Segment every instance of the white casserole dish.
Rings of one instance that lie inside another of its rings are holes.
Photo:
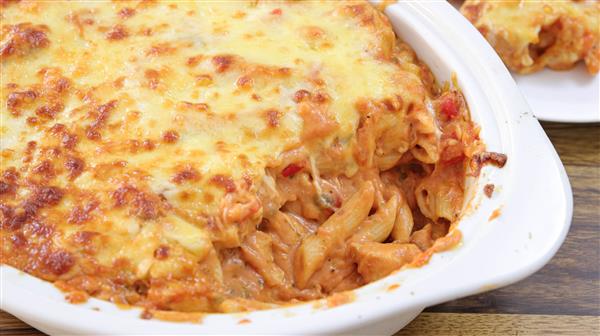
[[[201,323],[178,323],[139,319],[140,311],[136,309],[123,310],[107,302],[93,299],[82,305],[67,304],[63,294],[52,285],[7,266],[1,266],[1,308],[48,334],[186,334],[250,333],[303,334],[344,333],[363,334],[391,334],[404,326],[427,306],[507,285],[522,279],[541,268],[556,252],[568,231],[572,214],[572,198],[570,186],[563,167],[551,144],[520,93],[510,75],[493,50],[474,28],[447,3],[441,2],[403,2],[389,6],[386,10],[398,35],[412,46],[422,60],[428,64],[440,81],[449,80],[454,71],[475,119],[482,129],[481,135],[489,150],[508,154],[508,164],[502,169],[485,167],[475,192],[475,209],[468,211],[459,225],[463,238],[462,244],[453,250],[434,255],[427,266],[398,272],[355,291],[355,299],[350,303],[329,309],[324,300],[279,309],[241,314],[207,314]],[[495,183],[496,191],[491,200],[483,196],[482,187],[488,183]],[[500,208],[500,216],[494,220],[489,220],[491,214]]]

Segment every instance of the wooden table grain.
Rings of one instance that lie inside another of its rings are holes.
[[[556,255],[543,269],[521,282],[501,289],[449,302],[426,309],[421,315],[396,335],[462,335],[600,335],[600,124],[579,124],[541,123],[556,148],[567,171],[572,186],[574,199],[574,214],[571,229],[565,242]],[[0,335],[44,335],[5,312],[0,312]]]

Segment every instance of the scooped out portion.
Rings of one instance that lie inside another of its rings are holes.
[[[546,67],[556,70],[569,70],[579,62],[583,61],[590,74],[598,73],[600,53],[600,3],[596,1],[524,1],[510,0],[506,1],[466,0],[461,7],[462,14],[469,19],[495,49],[510,70],[525,74],[536,72]]]

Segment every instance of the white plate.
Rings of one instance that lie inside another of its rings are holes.
[[[600,75],[591,75],[587,73],[584,65],[580,64],[574,69],[566,71],[555,71],[548,69],[529,75],[512,74],[515,80],[532,108],[534,114],[538,119],[548,121],[581,123],[586,122],[600,122]]]
[[[506,153],[509,159],[503,170],[485,166],[478,186],[474,189],[477,208],[465,215],[459,224],[463,237],[461,247],[434,255],[427,266],[401,271],[354,291],[355,301],[330,309],[323,300],[278,309],[240,314],[207,314],[201,323],[177,323],[139,319],[139,309],[122,310],[109,303],[94,298],[81,305],[71,305],[64,301],[63,294],[50,284],[6,266],[0,267],[1,285],[0,307],[39,329],[51,334],[239,334],[243,333],[306,334],[338,333],[343,334],[390,334],[400,329],[420,312],[424,307],[514,283],[535,272],[550,260],[561,244],[568,230],[572,214],[572,198],[570,186],[563,167],[555,151],[508,72],[492,49],[474,28],[446,2],[399,2],[386,9],[398,35],[412,46],[423,61],[429,65],[439,80],[449,80],[454,72],[470,107],[473,117],[481,127],[481,137],[487,145],[488,150]],[[483,197],[482,186],[487,183],[495,183],[497,191],[491,200]],[[489,216],[499,210],[502,214],[491,222]],[[240,324],[240,319],[249,319],[250,323]]]
[[[578,64],[574,69],[563,71],[555,71],[548,68],[533,74],[523,75],[512,73],[513,77],[532,109],[534,114],[539,120],[559,122],[581,123],[592,122],[600,122],[600,74],[590,75],[583,64]],[[458,11],[463,1],[451,0],[449,1]]]

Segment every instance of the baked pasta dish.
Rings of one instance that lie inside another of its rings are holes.
[[[491,162],[501,166],[506,158],[498,154],[485,152],[460,91],[437,85],[430,71],[407,45],[398,41],[386,17],[366,2],[262,1],[235,2],[85,1],[81,2],[2,1],[1,72],[1,262],[51,282],[68,293],[68,300],[79,303],[91,296],[123,304],[176,312],[237,312],[315,299],[350,290],[383,277],[400,268],[424,264],[431,253],[454,246],[461,240],[455,225],[467,201],[467,177],[477,175],[481,164]]]
[[[524,74],[535,72],[547,67],[556,70],[564,70],[572,68],[580,61],[584,62],[590,74],[598,73],[600,53],[599,45],[600,13],[600,1],[540,0],[507,0],[503,1],[467,0],[462,4],[461,11],[465,17],[469,19],[495,49],[505,63],[511,70]]]

